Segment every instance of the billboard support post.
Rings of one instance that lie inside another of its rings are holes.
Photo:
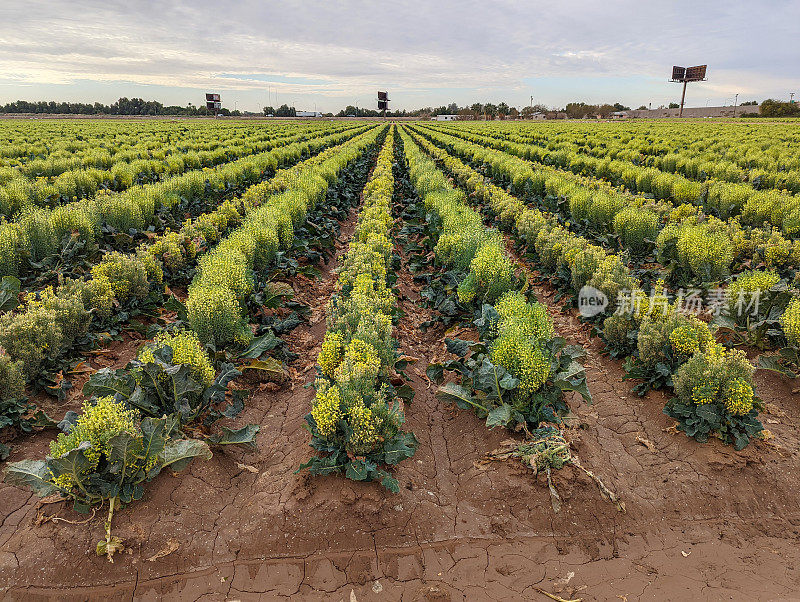
[[[681,101],[680,106],[679,117],[682,117],[682,112],[684,107],[685,99],[686,87],[688,82],[684,80],[683,84]]]
[[[707,65],[701,65],[686,68],[688,67],[673,66],[671,82],[683,83],[682,93],[679,114],[679,119],[682,115],[685,101],[686,86],[688,82],[703,81],[707,81],[706,75]]]

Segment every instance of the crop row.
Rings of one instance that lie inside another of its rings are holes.
[[[740,449],[763,430],[757,418],[761,404],[755,395],[753,379],[754,368],[742,351],[726,349],[715,341],[707,324],[692,315],[686,315],[659,290],[650,295],[639,294],[640,302],[626,311],[612,314],[602,321],[602,335],[616,356],[636,354],[637,364],[628,364],[634,376],[646,379],[651,385],[672,388],[676,395],[663,410],[677,420],[682,431],[702,442],[713,433]],[[506,227],[512,230],[535,259],[542,272],[557,275],[560,286],[571,289],[576,296],[586,286],[601,293],[613,309],[622,295],[640,290],[640,285],[620,256],[609,252],[564,228],[553,215],[530,207],[497,186],[484,184],[482,177],[458,159],[431,144],[425,149],[443,163],[449,172],[481,202],[485,202]]]
[[[340,260],[336,289],[327,307],[327,329],[318,360],[318,376],[315,382],[316,394],[311,411],[306,417],[312,447],[318,452],[301,468],[309,468],[312,474],[343,473],[353,480],[378,480],[391,491],[399,491],[398,482],[384,469],[414,455],[418,443],[413,434],[400,430],[405,418],[402,403],[390,381],[398,357],[396,341],[392,338],[392,318],[394,314],[394,299],[387,280],[393,245],[389,235],[392,223],[391,206],[394,188],[392,169],[395,134],[393,125],[378,155],[376,166],[362,193],[363,202],[348,249]]]
[[[164,154],[163,158],[138,159],[130,162],[123,161],[117,162],[105,169],[87,168],[80,167],[66,171],[54,178],[37,177],[34,181],[18,174],[0,187],[0,215],[11,219],[26,209],[35,206],[56,206],[82,199],[89,199],[100,193],[120,192],[139,184],[150,183],[176,176],[185,172],[215,166],[257,153],[265,152],[277,147],[310,139],[318,132],[331,134],[347,128],[329,128],[320,130],[303,131],[283,137],[265,136],[262,132],[249,139],[206,151]]]
[[[761,124],[757,126],[730,124],[723,128],[694,123],[689,127],[665,123],[592,125],[588,128],[579,124],[548,124],[544,127],[494,123],[488,126],[470,124],[463,127],[477,133],[484,132],[511,140],[545,147],[553,151],[569,150],[601,158],[606,157],[657,168],[663,171],[682,174],[693,179],[713,178],[731,182],[747,181],[756,186],[782,187],[782,177],[797,184],[797,175],[800,170],[800,153],[795,145],[800,141],[794,129],[784,124]]]
[[[241,373],[232,364],[224,363],[217,369],[202,341],[215,343],[218,352],[233,339],[216,337],[222,330],[209,331],[203,328],[209,318],[225,329],[225,315],[198,313],[196,304],[227,293],[234,281],[224,277],[226,267],[250,282],[249,290],[240,289],[232,319],[238,325],[246,316],[246,296],[253,291],[255,274],[263,273],[278,249],[290,245],[294,228],[325,195],[331,183],[369,147],[374,145],[383,128],[374,128],[314,158],[304,170],[296,172],[283,192],[274,194],[260,206],[249,212],[239,227],[228,234],[205,260],[190,290],[189,315],[180,331],[164,332],[140,349],[136,360],[121,370],[102,370],[91,377],[82,391],[88,398],[81,414],[68,415],[62,424],[69,423],[68,431],[51,443],[50,454],[45,460],[24,460],[8,466],[6,480],[12,484],[30,487],[42,496],[56,493],[73,500],[76,510],[89,511],[91,507],[108,502],[109,511],[105,539],[98,542],[97,553],[110,557],[123,549],[123,542],[110,533],[114,510],[143,496],[145,484],[166,468],[179,471],[195,457],[210,458],[212,445],[240,444],[252,448],[258,425],[250,425],[234,430],[224,427],[214,435],[201,435],[203,429],[193,429],[198,438],[187,439],[183,427],[193,424],[209,426],[222,417],[235,417],[243,407],[242,395],[227,390],[230,381]]]
[[[66,236],[72,241],[79,240],[88,246],[95,245],[106,229],[125,233],[142,231],[157,223],[157,211],[179,206],[188,201],[214,200],[232,190],[255,183],[275,172],[280,166],[298,161],[304,156],[352,137],[366,130],[366,126],[280,147],[234,161],[207,172],[195,171],[154,184],[133,189],[101,199],[85,200],[52,209],[38,209],[28,213],[17,222],[0,224],[0,275],[23,276],[37,268],[36,264],[59,254]]]
[[[434,290],[428,296],[452,296],[477,328],[481,339],[480,343],[450,339],[447,347],[461,359],[429,367],[428,374],[435,380],[441,380],[445,371],[452,371],[460,377],[460,383],[447,383],[437,392],[438,399],[472,409],[485,418],[489,427],[498,426],[521,429],[527,433],[545,422],[558,422],[567,409],[564,392],[577,390],[586,400],[591,400],[584,369],[577,360],[584,355],[582,348],[565,345],[564,339],[555,335],[552,324],[545,307],[533,299],[526,279],[516,276],[521,267],[507,254],[502,234],[483,225],[481,215],[467,205],[464,193],[453,186],[445,175],[404,130],[401,137],[412,183],[422,201],[423,210],[435,217],[431,224],[435,232],[429,243],[444,274],[434,281]],[[448,280],[458,284],[454,290],[440,285]]]
[[[615,236],[621,250],[627,250],[636,255],[643,256],[655,251],[660,263],[670,267],[671,281],[680,285],[715,282],[727,277],[735,260],[740,265],[746,261],[754,266],[761,262],[768,268],[791,275],[800,263],[800,243],[786,239],[778,232],[757,228],[743,228],[736,219],[723,220],[703,215],[696,206],[685,205],[675,208],[668,204],[625,194],[602,183],[553,168],[530,163],[512,155],[427,129],[418,129],[427,137],[452,153],[466,157],[475,164],[486,164],[491,174],[518,194],[538,199],[541,205],[557,211],[562,210],[558,199],[565,199],[570,225],[595,233],[597,240],[607,243],[609,234]]]
[[[743,224],[756,227],[766,225],[782,228],[785,234],[792,236],[800,232],[800,197],[790,195],[774,190],[758,190],[748,185],[714,181],[696,182],[677,174],[667,173],[652,168],[640,167],[624,161],[598,159],[568,152],[551,152],[540,147],[494,139],[484,136],[464,133],[450,127],[449,132],[456,136],[544,165],[552,165],[576,174],[588,175],[622,186],[631,191],[651,195],[657,199],[667,200],[677,206],[684,204],[703,206],[706,210],[724,218],[739,216]]]

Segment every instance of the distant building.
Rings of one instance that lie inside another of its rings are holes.
[[[296,117],[307,117],[305,118],[323,117],[322,112],[316,111],[296,111]]]
[[[728,117],[738,117],[744,114],[759,113],[760,105],[740,105],[736,107],[730,106],[704,107],[684,107],[683,112],[683,118],[705,118]],[[678,117],[680,109],[676,108],[670,109],[662,106],[657,109],[637,109],[624,112],[627,118],[665,118]]]
[[[438,121],[452,121],[457,120],[459,119],[459,115],[455,115],[441,114],[436,116],[435,115],[435,120]]]
[[[541,112],[534,112],[534,113],[530,115],[529,119],[538,120],[545,120],[547,117],[545,113]]]
[[[610,118],[614,120],[621,119],[625,119],[628,117],[628,113],[625,111],[618,111],[610,113]]]

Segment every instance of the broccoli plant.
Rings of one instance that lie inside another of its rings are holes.
[[[5,481],[13,485],[29,487],[42,497],[58,493],[71,500],[76,511],[87,512],[93,507],[108,502],[108,516],[105,526],[105,539],[98,542],[96,549],[97,555],[106,555],[113,563],[113,554],[124,549],[122,540],[112,535],[112,522],[115,511],[122,506],[141,498],[144,492],[144,483],[153,479],[164,469],[168,467],[175,471],[182,470],[196,457],[207,459],[211,458],[211,450],[204,441],[172,438],[178,427],[176,417],[139,419],[139,412],[110,397],[104,397],[93,402],[85,402],[83,415],[61,422],[64,431],[50,445],[50,455],[44,460],[24,460],[8,465]]]
[[[187,332],[174,335],[164,334],[140,350],[138,357],[121,370],[102,369],[93,375],[83,387],[84,396],[91,397],[113,396],[149,417],[173,416],[179,428],[198,423],[207,428],[221,418],[235,418],[244,408],[243,391],[231,391],[230,403],[226,399],[229,383],[241,374],[232,364],[223,364],[217,376],[207,355],[196,339]],[[209,442],[217,444],[240,444],[251,448],[255,446],[255,437],[259,429],[258,425],[247,425],[237,430],[223,428],[222,433],[210,436]]]
[[[427,370],[428,378],[441,383],[445,370],[460,374],[462,382],[444,384],[436,394],[440,400],[454,403],[462,408],[472,408],[485,418],[488,426],[535,428],[543,422],[557,422],[568,409],[564,397],[565,391],[578,391],[587,401],[591,401],[584,368],[578,361],[585,353],[580,347],[568,346],[562,337],[552,337],[552,325],[543,307],[537,303],[527,303],[522,293],[509,292],[500,299],[495,307],[484,303],[474,322],[484,342],[477,343],[455,339],[446,339],[447,349],[459,357],[442,364],[431,364]]]

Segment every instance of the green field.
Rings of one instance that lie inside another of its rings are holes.
[[[0,496],[29,490],[66,499],[79,512],[103,511],[90,526],[98,554],[112,560],[126,545],[140,500],[166,504],[163,482],[221,470],[232,456],[240,474],[282,466],[274,480],[293,486],[310,474],[315,487],[345,487],[343,478],[368,483],[376,497],[414,505],[417,463],[430,462],[440,428],[424,409],[446,407],[477,445],[448,454],[502,459],[540,475],[551,488],[526,483],[554,508],[562,503],[551,482],[568,465],[587,479],[587,499],[606,497],[608,517],[625,511],[625,487],[613,461],[576,446],[590,408],[658,406],[644,421],[677,464],[696,453],[769,455],[770,446],[794,447],[799,437],[775,409],[795,415],[785,391],[800,370],[800,127],[792,121],[489,122],[3,120],[0,124],[0,454],[6,473]],[[273,437],[270,409],[282,399],[293,417],[286,442]],[[9,534],[18,555],[35,548],[36,535]],[[793,470],[792,454],[772,461],[772,471]],[[702,483],[685,495],[701,504],[707,490]],[[656,444],[643,437],[634,448]]]

